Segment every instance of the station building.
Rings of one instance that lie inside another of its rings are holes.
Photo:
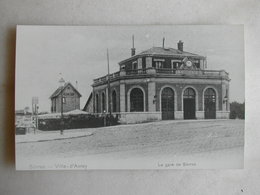
[[[206,70],[206,57],[192,53],[183,50],[183,41],[177,42],[177,49],[161,47],[153,47],[136,55],[134,45],[131,51],[131,56],[128,58],[119,62],[119,71],[109,75],[94,79],[93,88],[91,104],[84,107],[91,107],[92,111],[97,114],[101,114],[111,112],[118,115],[121,123],[135,123],[158,120],[206,119],[225,119],[229,118],[229,83],[230,81],[228,73],[223,70]]]

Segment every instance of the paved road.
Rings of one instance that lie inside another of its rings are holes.
[[[240,120],[214,120],[212,121],[163,121],[143,124],[131,125],[123,125],[114,127],[110,127],[91,129],[86,129],[91,135],[91,136],[60,140],[50,141],[35,143],[20,143],[16,144],[17,159],[39,159],[43,158],[54,159],[88,159],[111,160],[116,159],[120,160],[143,159],[171,159],[177,156],[188,156],[191,160],[193,155],[198,157],[203,153],[208,155],[202,155],[204,159],[209,157],[215,160],[214,162],[218,161],[217,157],[220,157],[220,161],[228,157],[232,158],[233,162],[243,160],[244,132],[244,121]]]

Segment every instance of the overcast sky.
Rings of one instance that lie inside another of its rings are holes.
[[[244,43],[243,25],[202,26],[200,25],[179,26],[84,26],[18,26],[17,35],[16,60],[16,109],[23,109],[27,106],[31,107],[31,100],[33,96],[39,97],[39,111],[50,111],[51,103],[49,98],[54,91],[59,86],[58,81],[61,73],[66,82],[71,82],[75,87],[75,82],[78,81],[78,87],[79,91],[82,95],[81,102],[81,108],[83,108],[92,90],[93,79],[107,74],[106,50],[109,49],[110,59],[110,69],[111,73],[119,70],[118,62],[130,57],[132,42],[131,38],[134,33],[136,53],[137,53],[155,46],[162,46],[162,40],[165,36],[165,47],[177,48],[177,42],[181,39],[184,43],[184,51],[190,52],[202,55],[207,56],[208,66],[208,70],[219,70],[223,69],[229,72],[231,80],[230,85],[230,97],[231,101],[244,102],[245,92]]]

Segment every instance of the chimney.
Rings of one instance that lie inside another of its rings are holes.
[[[163,42],[162,46],[164,49],[165,37],[163,37],[163,38]]]
[[[135,54],[134,41],[134,35],[132,35],[132,45],[131,52],[131,56],[134,56]]]
[[[59,86],[62,87],[64,86],[65,82],[65,80],[61,77],[59,81]]]
[[[178,46],[178,50],[183,51],[183,43],[180,39],[177,45]]]

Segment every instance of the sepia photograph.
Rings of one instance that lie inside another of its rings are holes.
[[[15,116],[16,170],[78,170],[101,169],[244,169],[245,99],[244,25],[166,25],[112,26],[54,26],[18,25],[16,35]]]

